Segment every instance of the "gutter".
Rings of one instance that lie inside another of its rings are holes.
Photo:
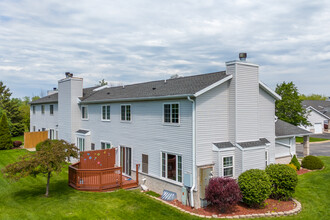
[[[187,96],[187,99],[192,102],[192,123],[193,121],[192,126],[193,132],[192,136],[193,140],[193,147],[192,151],[193,157],[193,174],[192,172],[193,178],[193,185],[190,190],[190,200],[191,207],[194,207],[194,199],[193,190],[195,189],[196,183],[196,119],[196,111],[195,113],[196,105],[195,100],[191,99],[190,96]]]

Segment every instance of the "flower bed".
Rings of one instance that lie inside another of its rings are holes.
[[[312,171],[304,168],[302,168],[298,171],[299,170],[296,171],[298,175],[301,175],[305,173],[311,172]]]

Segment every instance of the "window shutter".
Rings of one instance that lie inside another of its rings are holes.
[[[142,154],[142,172],[144,173],[148,173],[148,155]]]

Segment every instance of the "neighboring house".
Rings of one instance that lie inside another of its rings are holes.
[[[302,102],[302,106],[308,111],[308,121],[312,124],[309,126],[301,126],[301,128],[316,134],[322,134],[327,127],[329,123],[330,117],[330,101],[312,100],[305,100]]]
[[[117,147],[117,164],[123,167],[124,174],[134,178],[136,164],[141,164],[138,177],[145,180],[145,185],[155,192],[162,193],[164,189],[175,192],[180,200],[183,185],[190,186],[193,193],[191,200],[191,206],[199,207],[203,204],[206,183],[211,175],[237,178],[244,171],[250,169],[264,169],[267,164],[275,163],[277,158],[277,150],[275,142],[275,101],[281,97],[259,81],[259,66],[243,61],[232,61],[226,63],[226,71],[199,75],[113,87],[106,86],[83,89],[83,79],[75,77],[68,73],[64,79],[58,81],[58,93],[31,102],[31,131],[43,129],[54,130],[56,138],[63,139],[77,145],[81,151]],[[53,114],[50,114],[50,105],[53,105]],[[292,148],[290,152],[294,153]]]
[[[298,136],[308,137],[310,134],[310,132],[295,126],[279,119],[277,119],[275,123],[275,132],[276,136],[275,143],[275,153],[276,163],[284,163],[286,164],[290,162],[292,157],[296,154],[296,142],[295,138]]]

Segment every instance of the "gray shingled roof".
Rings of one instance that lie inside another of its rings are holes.
[[[220,142],[218,143],[213,143],[214,145],[220,149],[227,148],[236,147],[230,142]]]
[[[86,134],[90,131],[86,130],[80,129],[76,131],[76,133],[85,134]]]
[[[259,141],[254,141],[244,142],[236,143],[238,144],[243,148],[255,147],[260,146],[264,146],[267,144],[265,143],[270,143],[266,138],[262,138],[262,139],[257,140]]]
[[[228,76],[225,71],[221,71],[223,72],[218,72],[178,78],[165,80],[167,81],[161,80],[135,84],[130,85],[107,88],[92,93],[88,96],[84,96],[81,103],[88,102],[94,102],[106,100],[109,101],[113,100],[128,99],[142,98],[155,97],[170,96],[179,95],[191,95],[195,93]]]
[[[329,117],[330,117],[330,101],[314,100],[304,100],[303,102],[302,100],[302,105],[304,108],[308,108],[310,106],[317,110],[323,114]]]
[[[279,119],[278,118],[275,124],[275,133],[276,137],[287,136],[296,136],[307,135],[311,134],[311,133],[305,130],[291,124],[286,122]]]
[[[58,93],[54,93],[56,94],[53,94],[46,96],[34,101],[30,102],[30,104],[35,104],[52,103],[57,103],[58,101]],[[96,87],[92,87],[86,88],[83,89],[83,96],[88,96],[94,91],[92,90],[98,87],[97,85]]]

